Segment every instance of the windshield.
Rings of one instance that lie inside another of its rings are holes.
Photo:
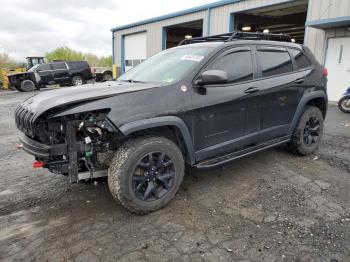
[[[28,70],[28,72],[32,72],[36,70],[39,66],[41,64],[37,64],[35,65]]]
[[[196,47],[186,47],[174,48],[163,51],[151,57],[122,75],[118,80],[122,81],[139,82],[150,82],[171,83],[179,80],[202,60],[214,48],[206,46]]]

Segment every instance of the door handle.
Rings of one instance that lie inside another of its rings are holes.
[[[298,84],[300,84],[304,83],[305,79],[306,78],[298,78],[300,79],[296,79],[294,82]]]
[[[258,92],[260,89],[256,87],[251,87],[247,89],[244,91],[244,92],[248,94]]]

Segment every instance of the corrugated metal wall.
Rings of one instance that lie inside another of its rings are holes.
[[[276,4],[280,4],[286,2],[290,2],[290,0],[250,0],[246,1],[242,1],[232,4],[219,7],[212,9],[211,17],[211,21],[210,34],[216,34],[225,33],[229,32],[230,18],[230,13],[240,12],[245,10],[249,10],[262,7]]]
[[[309,0],[309,5],[308,20],[318,20],[323,19],[334,18],[344,16],[349,16],[350,12],[350,1],[348,0]]]
[[[196,20],[203,19],[203,34],[206,34],[208,23],[208,10],[197,12],[144,25],[134,27],[127,29],[114,32],[115,39],[114,44],[115,63],[119,68],[121,65],[121,36],[143,31],[147,31],[147,55],[148,57],[162,50],[162,31],[163,27]],[[236,3],[225,5],[211,9],[211,17],[210,34],[214,34],[225,33],[229,31],[230,21],[230,14],[233,13],[277,4],[290,2],[293,0],[243,0]],[[307,21],[309,21],[332,18],[344,16],[350,16],[350,0],[309,0]],[[327,41],[328,37],[349,36],[350,32],[346,28],[330,29],[325,31],[308,27],[306,28],[305,43],[312,50],[319,62],[323,63]]]
[[[114,32],[115,42],[114,46],[115,62],[119,68],[121,65],[121,36],[124,35],[135,33],[143,31],[147,31],[147,56],[149,57],[162,50],[162,28],[168,26],[196,20],[203,19],[203,34],[206,34],[208,23],[207,19],[208,17],[208,9],[203,11],[197,12],[152,23]],[[230,18],[230,13],[243,11],[246,10],[281,3],[289,2],[292,0],[243,0],[243,1],[214,8],[211,11],[211,17],[210,34],[216,34],[229,32]]]
[[[333,18],[345,16],[350,16],[350,0],[309,0],[307,21],[312,21]],[[337,28],[324,30],[307,27],[306,30],[306,35],[304,43],[309,47],[314,54],[316,58],[319,62],[323,64],[325,59],[325,55],[328,38],[333,37],[337,37],[350,36],[350,31],[345,28]]]
[[[190,14],[169,19],[148,24],[134,27],[120,31],[114,32],[115,40],[114,55],[115,53],[115,60],[117,67],[121,66],[121,36],[124,35],[135,33],[143,31],[147,31],[147,56],[149,57],[158,52],[162,50],[162,28],[168,26],[177,24],[196,20],[203,19],[203,29],[204,33],[207,21],[207,11],[203,11]]]

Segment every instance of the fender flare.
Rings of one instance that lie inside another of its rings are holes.
[[[304,94],[298,105],[297,109],[294,115],[291,126],[290,127],[289,133],[292,134],[293,130],[294,130],[303,111],[307,103],[312,100],[318,98],[322,98],[326,101],[324,102],[327,103],[327,96],[324,91],[318,90],[320,91],[315,91],[310,93]]]
[[[119,130],[126,136],[134,132],[156,127],[169,126],[177,127],[181,133],[185,143],[188,154],[188,159],[191,164],[195,164],[195,156],[192,139],[189,131],[186,125],[183,120],[178,117],[174,116],[161,116],[163,117],[158,117],[146,119],[141,120],[128,123],[123,125],[119,127]]]

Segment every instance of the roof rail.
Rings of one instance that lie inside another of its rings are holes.
[[[289,35],[280,33],[280,34],[267,33],[255,32],[248,32],[234,31],[236,32],[215,35],[203,37],[189,38],[187,38],[183,40],[179,43],[179,45],[183,45],[195,43],[213,42],[218,41],[227,42],[235,40],[271,40],[275,41],[292,42],[292,40],[290,36]]]

